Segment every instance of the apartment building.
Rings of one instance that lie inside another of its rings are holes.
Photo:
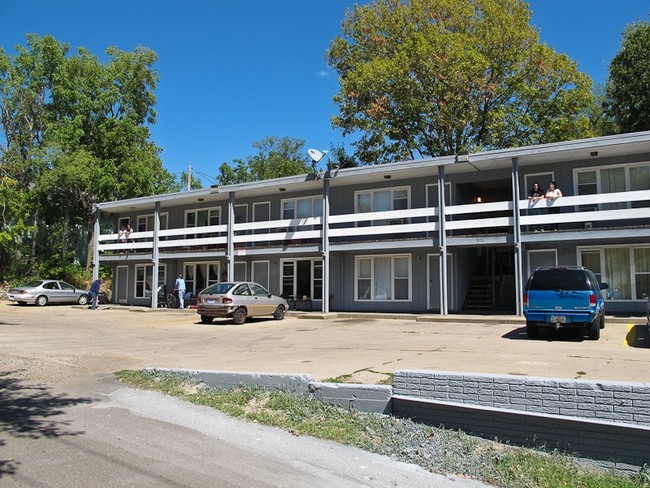
[[[650,131],[597,138],[337,170],[326,172],[97,204],[93,259],[97,275],[99,265],[113,267],[112,302],[157,307],[157,288],[164,283],[171,288],[179,273],[185,278],[188,291],[195,295],[212,283],[225,280],[252,280],[289,299],[292,307],[300,310],[432,313],[522,313],[523,288],[530,272],[541,265],[583,265],[592,269],[600,280],[608,283],[607,309],[608,313],[645,313],[647,296],[650,291]],[[531,202],[527,194],[535,181],[544,189],[554,180],[564,195],[560,199]],[[120,241],[117,230],[128,222],[133,229],[126,242]]]

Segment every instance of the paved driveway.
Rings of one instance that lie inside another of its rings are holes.
[[[335,317],[309,319],[290,316],[284,320],[254,319],[241,326],[236,326],[227,321],[216,321],[210,325],[201,324],[198,315],[191,311],[131,311],[125,308],[101,308],[96,311],[72,306],[26,307],[0,302],[0,356],[39,360],[48,376],[55,370],[63,377],[90,371],[108,373],[124,368],[165,367],[310,374],[319,379],[343,377],[355,382],[377,383],[397,369],[420,369],[477,372],[554,377],[635,381],[647,381],[647,366],[650,355],[647,324],[641,319],[609,319],[599,341],[589,341],[568,333],[543,333],[539,339],[531,340],[526,337],[523,321],[515,317],[452,317],[440,322],[430,315],[431,321],[375,316]]]

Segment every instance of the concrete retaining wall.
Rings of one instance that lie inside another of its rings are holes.
[[[547,449],[558,449],[595,464],[621,471],[636,471],[645,464],[650,465],[650,384],[542,378],[413,370],[395,371],[393,386],[332,383],[317,382],[311,375],[236,372],[183,369],[156,369],[186,374],[212,387],[230,389],[246,386],[261,388],[267,391],[278,390],[310,394],[322,401],[361,412],[399,415],[438,426],[462,430],[475,435],[516,445]]]
[[[560,379],[467,373],[414,370],[401,370],[394,373],[394,395],[445,401],[538,413],[650,426],[650,383],[640,383]]]

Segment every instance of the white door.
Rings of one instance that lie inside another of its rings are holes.
[[[113,300],[115,303],[126,304],[127,302],[127,296],[128,288],[127,290],[128,276],[128,266],[118,266],[116,269],[116,274],[114,282],[115,286],[113,292],[114,296]]]
[[[270,261],[253,261],[252,266],[251,281],[258,283],[268,290],[270,290],[269,284],[270,278]]]

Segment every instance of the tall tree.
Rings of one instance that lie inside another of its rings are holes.
[[[615,119],[620,131],[624,133],[628,132],[650,130],[650,22],[641,21],[625,27],[621,48],[610,64],[610,71],[607,86],[608,112]]]
[[[153,67],[158,56],[149,49],[138,47],[132,52],[125,52],[113,47],[106,49],[107,63],[100,62],[95,55],[83,48],[71,55],[69,46],[49,36],[27,35],[27,46],[17,46],[17,54],[13,57],[0,50],[0,138],[0,177],[11,178],[17,191],[31,190],[30,223],[37,229],[47,224],[47,240],[35,233],[24,234],[31,240],[32,258],[52,256],[52,242],[47,242],[48,252],[39,252],[38,244],[58,236],[56,257],[62,262],[69,261],[81,235],[78,227],[85,227],[92,243],[94,214],[93,207],[96,202],[161,193],[170,189],[174,179],[162,166],[158,148],[150,139],[149,126],[155,122],[155,88],[159,77]],[[15,225],[16,217],[8,220],[6,225]]]
[[[249,156],[244,159],[235,159],[232,164],[222,163],[217,178],[220,185],[224,185],[264,180],[312,172],[310,161],[305,149],[303,140],[287,137],[267,137],[262,140],[253,143],[253,147],[257,150],[256,154]]]
[[[355,144],[357,155],[363,162],[369,163],[457,153],[461,151],[516,146],[568,139],[588,134],[588,123],[583,111],[591,99],[590,77],[577,71],[575,62],[540,43],[537,31],[530,25],[531,13],[524,0],[376,0],[371,3],[348,10],[342,23],[344,37],[338,37],[331,43],[327,54],[329,65],[339,73],[341,88],[335,99],[341,113],[333,118],[333,124],[347,133],[359,132],[361,136]]]

